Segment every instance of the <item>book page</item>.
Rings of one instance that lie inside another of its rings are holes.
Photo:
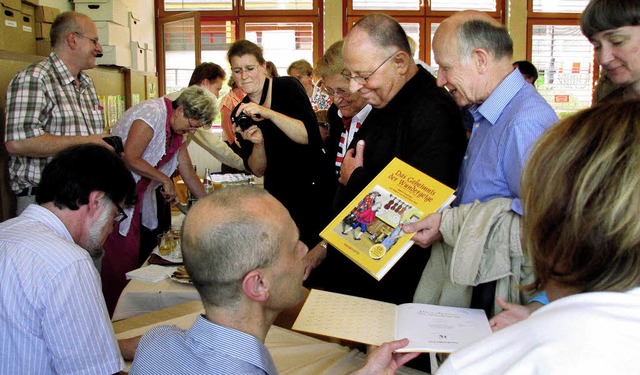
[[[313,289],[310,293],[292,328],[296,330],[328,336],[374,345],[379,345],[385,342],[393,340],[396,316],[396,307],[394,304]]]
[[[422,304],[404,304],[397,307],[396,339],[409,338],[411,343],[400,351],[419,351],[442,352],[448,353],[477,340],[489,335],[491,330],[484,310]]]

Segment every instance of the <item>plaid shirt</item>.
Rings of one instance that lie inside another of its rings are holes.
[[[53,52],[44,60],[32,65],[18,73],[9,84],[6,96],[6,130],[5,141],[21,140],[39,136],[45,133],[61,136],[84,136],[104,132],[103,112],[92,80],[84,72],[79,73],[80,89],[76,88],[75,79],[63,62]],[[9,169],[12,190],[17,193],[25,188],[38,185],[42,171],[51,158],[35,158],[12,154]]]

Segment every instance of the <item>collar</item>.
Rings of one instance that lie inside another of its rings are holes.
[[[68,68],[61,59],[57,56],[55,52],[51,52],[49,58],[54,69],[57,75],[59,81],[62,86],[65,86],[74,83],[76,79],[72,74]],[[78,76],[80,82],[80,86],[83,90],[91,85],[91,81],[89,77],[82,70]]]
[[[241,361],[249,363],[261,369],[270,375],[277,375],[278,373],[274,363],[265,345],[255,337],[237,330],[216,324],[208,320],[200,314],[193,325],[187,332],[187,336],[205,345]]]
[[[50,228],[67,241],[75,244],[75,242],[65,225],[53,212],[37,204],[30,204],[20,216],[36,221]]]
[[[365,120],[371,111],[372,110],[372,106],[370,104],[366,104],[357,114],[352,117],[352,123],[354,119],[362,124]],[[339,108],[337,112],[340,118],[343,118],[343,116]]]
[[[474,121],[478,121],[484,118],[493,125],[495,124],[505,108],[525,84],[529,84],[524,79],[518,69],[514,69],[498,86],[481,105],[475,105],[470,108],[470,111],[474,118]]]

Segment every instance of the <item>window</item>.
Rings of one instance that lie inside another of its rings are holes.
[[[195,56],[194,22],[193,18],[189,18],[182,20],[168,22],[163,25],[163,35],[165,55],[164,60],[165,73],[164,78],[166,90],[165,93],[169,93],[177,91],[187,86],[194,68],[196,67]]]
[[[305,59],[313,65],[315,61],[313,48],[314,30],[314,26],[313,22],[257,22],[250,21],[243,24],[244,28],[245,38],[263,47],[265,59],[273,62],[277,68],[280,75],[286,75],[287,68],[291,62],[301,59]]]
[[[321,0],[206,0],[159,0],[159,20],[162,44],[158,48],[162,57],[158,64],[160,86],[164,93],[177,91],[187,86],[195,66],[202,62],[214,62],[222,66],[230,77],[230,71],[226,58],[226,53],[230,45],[237,40],[245,38],[263,47],[265,59],[273,61],[281,74],[286,74],[286,69],[293,60],[305,59],[313,64],[322,53],[321,33],[322,17]],[[225,94],[230,89],[224,84],[220,95]]]
[[[555,110],[559,117],[563,118],[583,108],[591,106],[593,86],[599,70],[594,59],[593,49],[587,38],[582,35],[579,24],[580,13],[584,10],[589,0],[528,0],[527,41],[527,58],[538,68],[539,77],[536,83],[538,90]]]
[[[398,0],[394,1],[386,0],[347,0],[347,7],[346,12],[349,27],[359,19],[370,13],[381,12],[388,14],[398,20],[407,34],[416,41],[417,49],[414,57],[424,61],[429,65],[435,66],[431,49],[431,40],[434,32],[440,22],[447,17],[460,10],[471,9],[482,11],[491,15],[501,22],[503,13],[504,4],[503,0]]]
[[[578,14],[582,12],[590,0],[533,0],[532,4],[532,8],[533,12],[546,13],[569,13]]]

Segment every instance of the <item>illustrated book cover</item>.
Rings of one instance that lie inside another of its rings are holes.
[[[398,305],[357,297],[312,289],[292,328],[294,330],[338,338],[378,346],[385,342],[406,338],[410,340],[409,345],[397,352],[425,352],[448,353],[485,337],[492,332],[485,312],[480,309],[475,309],[410,303]]]
[[[413,234],[405,234],[402,228],[402,224],[418,221],[427,215],[439,211],[450,204],[455,197],[454,190],[395,157],[341,212],[319,235],[379,281],[383,277],[412,245],[411,238]]]

